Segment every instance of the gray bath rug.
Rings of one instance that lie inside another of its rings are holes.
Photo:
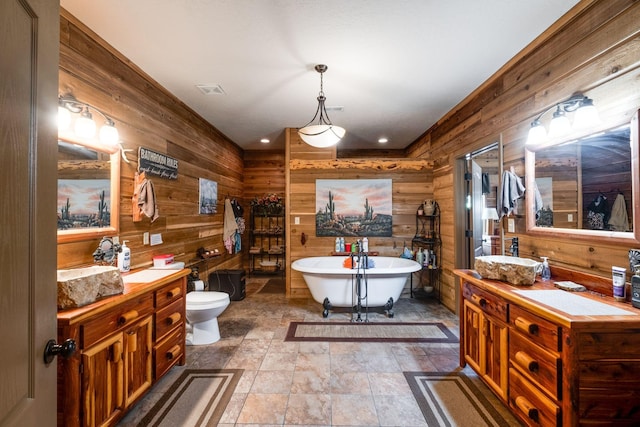
[[[406,322],[368,322],[364,323],[342,322],[291,322],[286,336],[285,341],[331,341],[354,342],[405,342],[428,343],[459,343],[458,339],[444,324],[437,322],[422,323]]]

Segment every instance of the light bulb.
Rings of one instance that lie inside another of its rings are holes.
[[[92,116],[87,107],[78,119],[77,117],[75,124],[74,129],[77,136],[84,138],[91,138],[95,136],[96,130],[96,125],[92,118]]]
[[[117,145],[119,139],[119,135],[118,131],[113,122],[109,120],[109,121],[102,126],[100,130],[99,136],[101,143],[106,145],[113,146]]]
[[[541,145],[547,142],[547,135],[546,131],[544,127],[539,120],[535,120],[531,125],[526,143],[527,147],[533,147]]]
[[[562,111],[559,106],[557,110],[554,114],[549,126],[549,138],[555,138],[560,137],[566,135],[571,132],[571,125],[568,119],[563,111]]]
[[[58,129],[59,131],[63,131],[68,129],[71,123],[71,115],[70,111],[66,108],[62,106],[58,106]]]

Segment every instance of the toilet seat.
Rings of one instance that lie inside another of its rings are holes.
[[[191,307],[204,306],[210,305],[216,303],[224,303],[230,301],[228,293],[222,292],[214,292],[204,291],[195,291],[187,293],[186,298],[186,304]]]

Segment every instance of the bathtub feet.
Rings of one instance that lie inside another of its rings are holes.
[[[332,308],[332,306],[328,298],[326,296],[325,299],[323,301],[323,307],[324,309],[322,314],[323,316],[323,318],[327,318],[329,314],[329,310],[333,309]]]
[[[385,305],[384,308],[389,318],[393,318],[394,317],[394,313],[392,309],[394,304],[393,298],[389,298],[389,299]]]

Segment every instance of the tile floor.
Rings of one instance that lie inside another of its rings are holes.
[[[184,368],[240,368],[245,370],[219,425],[223,426],[422,426],[426,423],[403,375],[402,371],[449,371],[458,369],[459,344],[373,343],[308,342],[285,342],[284,338],[290,321],[323,321],[321,305],[312,300],[286,299],[283,294],[257,293],[269,278],[253,277],[247,280],[247,297],[241,301],[233,301],[219,319],[222,340],[207,346],[187,346],[187,364],[183,367],[174,367],[121,422],[118,426],[134,426],[162,395]],[[404,294],[394,307],[395,318],[388,318],[382,313],[369,313],[369,321],[440,321],[458,336],[458,318],[434,299],[412,299]],[[352,314],[335,311],[328,316],[327,321],[347,321]]]

